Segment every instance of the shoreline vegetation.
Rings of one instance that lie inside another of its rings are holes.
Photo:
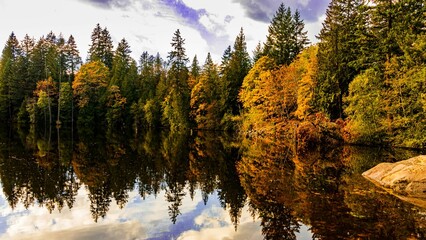
[[[137,133],[140,129],[165,128],[173,131],[206,130],[239,132],[243,138],[271,138],[290,139],[301,153],[317,147],[344,144],[376,145],[426,149],[426,5],[424,1],[410,0],[390,1],[332,0],[328,7],[324,23],[316,44],[310,44],[299,12],[281,4],[272,18],[265,42],[260,44],[249,55],[243,29],[238,34],[233,45],[225,49],[220,63],[213,62],[209,52],[202,66],[196,54],[190,61],[185,51],[185,40],[179,30],[172,35],[170,52],[165,60],[158,54],[143,53],[137,61],[130,56],[130,46],[124,38],[114,47],[109,31],[98,24],[93,30],[87,60],[82,61],[73,35],[66,39],[51,32],[37,40],[27,35],[21,41],[11,32],[0,57],[0,118],[4,122],[24,126],[33,125],[46,128],[50,126],[64,127],[75,126],[114,129],[132,129]]]

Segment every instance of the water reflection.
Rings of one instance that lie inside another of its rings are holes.
[[[421,239],[426,237],[425,210],[403,202],[372,185],[361,177],[361,173],[381,161],[392,161],[409,158],[417,152],[348,147],[324,148],[302,155],[294,153],[292,145],[284,141],[273,141],[265,139],[239,141],[233,136],[204,132],[184,133],[160,131],[149,131],[139,136],[111,131],[99,134],[89,129],[81,129],[76,133],[66,129],[39,132],[30,129],[16,133],[6,132],[0,137],[0,178],[4,196],[12,210],[21,204],[27,209],[35,205],[47,209],[50,213],[68,208],[72,210],[82,193],[86,193],[92,222],[99,222],[108,217],[113,208],[125,209],[129,207],[129,200],[138,202],[135,194],[143,201],[153,205],[152,199],[163,198],[164,202],[162,207],[179,233],[173,236],[168,233],[158,235],[157,239],[195,236],[224,226],[223,216],[219,214],[204,217],[185,214],[188,200],[196,198],[197,193],[201,195],[201,207],[194,201],[196,211],[210,211],[216,202],[226,211],[235,231],[234,237],[246,238],[248,233],[253,234],[253,226],[247,223],[247,213],[251,214],[253,225],[259,226],[264,239],[356,239],[360,238],[377,239]],[[147,238],[156,239],[152,232]],[[159,227],[151,231],[163,232]],[[211,232],[209,237],[220,237]]]
[[[244,152],[242,159],[238,164],[238,168],[243,186],[249,198],[249,203],[253,212],[258,214],[261,218],[262,230],[265,239],[296,239],[296,235],[302,224],[309,226],[313,239],[424,239],[426,235],[426,224],[425,211],[402,201],[373,186],[370,182],[362,178],[361,173],[381,161],[391,161],[407,158],[419,153],[407,151],[388,151],[381,149],[358,148],[352,147],[326,148],[302,155],[296,155],[288,144],[273,142],[264,139],[250,142]]]

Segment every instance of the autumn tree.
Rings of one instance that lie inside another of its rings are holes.
[[[72,85],[73,91],[79,110],[78,120],[80,124],[92,124],[96,121],[101,121],[103,112],[102,106],[104,105],[101,101],[101,97],[104,96],[105,91],[107,87],[108,83],[109,70],[102,62],[98,61],[94,61],[82,65],[80,69],[76,75],[75,80]]]

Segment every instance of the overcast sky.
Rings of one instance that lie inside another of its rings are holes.
[[[171,48],[170,43],[174,32],[179,28],[185,41],[187,54],[190,59],[197,53],[200,62],[204,62],[207,52],[211,52],[214,59],[218,62],[227,45],[232,45],[241,27],[243,27],[250,54],[257,43],[265,41],[270,20],[282,2],[293,10],[298,9],[305,22],[305,27],[312,42],[316,42],[315,36],[320,31],[325,12],[330,0],[266,0],[262,1],[256,0],[0,0],[0,42],[2,50],[12,30],[20,40],[27,34],[37,39],[51,31],[58,35],[62,33],[66,40],[71,33],[75,38],[81,55],[85,60],[90,42],[90,37],[94,27],[98,23],[109,30],[115,46],[122,38],[126,38],[130,45],[133,57],[137,60],[143,51],[148,51],[151,55],[159,52],[164,59]]]

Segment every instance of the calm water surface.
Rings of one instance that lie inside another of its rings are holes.
[[[420,154],[414,151],[351,147],[319,148],[312,152],[295,154],[290,145],[283,142],[263,140],[238,140],[231,136],[208,132],[178,133],[150,131],[136,136],[111,132],[96,134],[88,130],[80,130],[77,134],[65,129],[39,132],[31,131],[3,131],[0,135],[0,239],[408,239],[426,239],[426,210],[404,202],[380,189],[362,178],[361,173],[380,162],[405,159]]]

